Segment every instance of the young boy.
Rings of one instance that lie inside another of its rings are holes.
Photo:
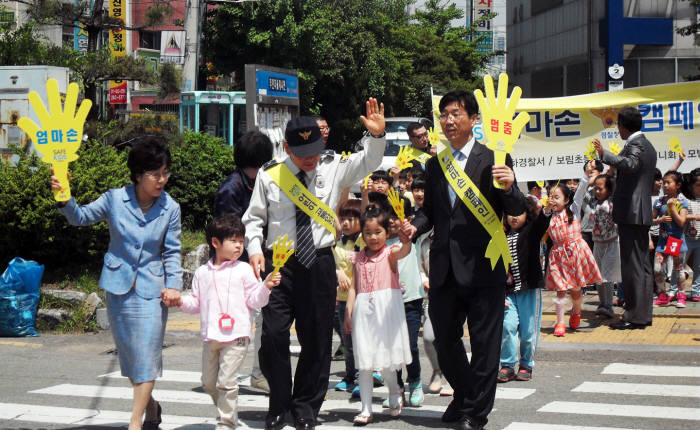
[[[379,192],[383,194],[387,194],[389,189],[392,185],[393,181],[389,173],[383,170],[377,170],[372,173],[370,177],[372,184],[372,188],[369,190]]]
[[[351,334],[345,332],[344,325],[348,292],[353,280],[353,266],[350,260],[350,253],[359,252],[365,245],[360,232],[360,209],[361,203],[359,199],[350,199],[343,204],[338,212],[340,219],[341,230],[342,234],[333,250],[338,280],[336,313],[339,317],[340,329],[344,347],[345,375],[341,381],[335,386],[335,390],[352,392],[356,385],[355,382],[357,371],[354,360]]]
[[[281,277],[279,273],[273,277],[269,276],[262,282],[257,280],[249,264],[238,260],[244,249],[245,228],[238,216],[226,214],[213,219],[206,227],[206,236],[210,249],[214,250],[214,257],[196,270],[193,278],[191,295],[181,297],[180,310],[189,313],[200,313],[201,334],[204,341],[202,359],[202,382],[204,389],[212,398],[219,412],[218,430],[234,428],[237,424],[237,400],[238,388],[236,376],[245,358],[251,336],[251,329],[255,310],[267,304],[271,289],[279,284]]]

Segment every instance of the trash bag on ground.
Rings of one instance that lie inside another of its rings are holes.
[[[45,267],[34,261],[29,261],[16,257],[10,262],[0,278],[0,336],[12,336],[17,337],[38,336],[35,327],[36,315],[39,298],[39,286]]]

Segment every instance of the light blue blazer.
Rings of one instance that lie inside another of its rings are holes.
[[[126,294],[134,285],[137,295],[149,299],[158,297],[164,288],[182,290],[181,246],[181,216],[179,204],[163,191],[151,209],[144,215],[139,207],[135,194],[134,186],[130,184],[122,188],[109,190],[92,203],[80,207],[72,197],[64,207],[59,209],[71,225],[84,226],[107,220],[110,233],[110,241],[99,282],[99,286],[108,292],[118,295]]]

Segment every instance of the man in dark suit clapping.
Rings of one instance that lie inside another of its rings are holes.
[[[648,232],[652,221],[652,213],[651,200],[657,156],[655,149],[641,131],[642,119],[640,112],[634,107],[625,107],[619,112],[617,121],[620,137],[628,142],[617,156],[603,149],[602,144],[594,138],[594,145],[603,163],[613,166],[617,171],[617,181],[613,196],[613,220],[618,226],[620,245],[620,252],[622,256],[622,286],[626,304],[622,320],[610,325],[614,329],[643,329],[652,323],[653,293],[652,266],[647,256],[649,240]]]
[[[426,184],[423,211],[418,214],[413,222],[417,235],[435,228],[430,250],[429,297],[429,315],[435,331],[435,344],[441,369],[454,390],[454,398],[441,418],[446,422],[457,422],[460,430],[482,429],[493,406],[495,395],[503,320],[506,277],[506,270],[501,259],[493,269],[485,252],[491,236],[455,192],[447,180],[437,157],[433,157],[426,162]],[[444,95],[439,104],[441,127],[450,144],[455,163],[467,174],[500,219],[504,213],[519,215],[525,211],[525,199],[515,184],[511,158],[507,156],[506,165],[494,166],[494,152],[475,140],[472,130],[477,120],[478,105],[473,93],[464,91],[454,91]],[[462,340],[465,318],[469,329],[472,359],[468,360]],[[499,190],[493,184],[493,178],[505,186]]]

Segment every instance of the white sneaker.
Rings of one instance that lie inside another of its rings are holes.
[[[256,388],[257,389],[268,393],[270,392],[270,388],[268,383],[265,377],[263,377],[255,378],[251,376],[250,383],[252,388]]]

